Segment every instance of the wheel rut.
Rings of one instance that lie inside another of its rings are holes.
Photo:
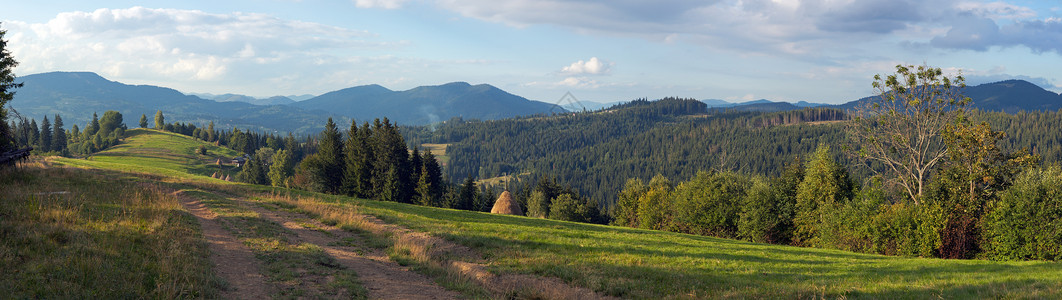
[[[295,234],[296,240],[317,245],[342,265],[355,271],[363,285],[368,290],[370,299],[458,299],[462,297],[458,294],[442,288],[423,275],[415,273],[391,260],[379,250],[367,247],[360,236],[337,227],[328,225],[299,214],[276,210],[267,209],[245,200],[238,200],[242,205],[270,221],[278,224]]]
[[[221,291],[220,299],[262,299],[270,297],[272,293],[272,286],[267,284],[265,276],[261,272],[262,265],[249,248],[242,243],[220,224],[218,216],[199,201],[183,195],[179,192],[174,192],[183,207],[197,219],[200,225],[204,239],[210,252],[210,260],[216,275],[227,283],[227,288]]]

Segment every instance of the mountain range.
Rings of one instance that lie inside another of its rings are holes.
[[[211,121],[220,128],[239,128],[270,132],[290,132],[308,134],[319,132],[328,117],[333,117],[340,124],[386,117],[400,125],[423,125],[447,120],[456,117],[485,120],[561,112],[566,111],[562,107],[517,96],[490,85],[456,82],[433,86],[423,86],[403,91],[394,91],[379,85],[364,85],[339,90],[316,96],[305,95],[258,98],[233,94],[199,94],[187,95],[169,88],[146,85],[130,85],[108,80],[94,73],[84,72],[52,72],[25,76],[17,79],[25,85],[18,89],[10,106],[25,117],[40,119],[44,116],[62,115],[67,126],[75,124],[82,126],[91,119],[91,112],[102,113],[107,110],[119,110],[130,127],[135,127],[141,113],[152,119],[156,110],[162,110],[168,121],[177,121],[201,125]],[[963,92],[972,99],[972,108],[1013,113],[1022,110],[1062,110],[1062,96],[1023,80],[1007,80],[968,87]],[[775,102],[763,99],[738,104],[716,99],[701,100],[710,108],[744,111],[783,111],[814,107],[852,108],[876,97],[867,97],[839,105],[802,102]],[[601,103],[583,102],[589,111],[623,102]]]
[[[422,125],[458,117],[487,120],[545,113],[558,110],[551,104],[529,100],[506,92],[487,84],[475,85],[459,82],[435,86],[424,86],[405,91],[392,91],[378,85],[361,86],[335,91],[300,101],[281,96],[261,99],[235,94],[213,95],[205,94],[187,95],[169,88],[146,85],[130,85],[111,81],[91,72],[50,72],[19,77],[17,81],[25,84],[15,91],[16,95],[9,105],[23,116],[40,120],[45,116],[62,115],[67,126],[75,124],[82,126],[91,120],[91,112],[102,113],[108,109],[122,112],[126,125],[135,127],[141,113],[152,119],[157,110],[162,110],[168,122],[176,121],[202,125],[212,121],[220,128],[239,128],[270,132],[291,132],[304,134],[320,132],[327,117],[334,117],[339,124],[349,123],[352,118],[362,121],[386,117],[401,125]]]

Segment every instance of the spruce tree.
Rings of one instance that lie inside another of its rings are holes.
[[[361,142],[362,134],[359,132],[356,120],[352,120],[347,138],[344,144],[344,162],[345,166],[343,180],[342,184],[344,193],[350,196],[361,196],[364,192],[360,183],[360,178],[358,173],[362,167],[363,162],[361,159],[364,144]]]
[[[419,198],[418,202],[423,205],[438,206],[442,204],[443,191],[440,166],[431,151],[426,151],[423,156],[419,161],[423,161],[423,165],[417,183],[417,193]]]
[[[140,117],[138,125],[139,125],[139,128],[146,128],[148,124],[147,121],[146,114],[142,114],[142,116]]]
[[[478,190],[475,183],[475,178],[472,176],[468,176],[465,181],[463,185],[460,187],[460,191],[456,202],[452,208],[456,209],[467,210],[471,210],[473,206]]]
[[[98,116],[94,111],[93,116],[93,117],[89,124],[88,124],[83,132],[83,133],[87,138],[91,138],[94,135],[96,135],[100,128],[100,124]]]
[[[52,129],[51,124],[47,116],[45,116],[41,124],[41,129],[39,141],[39,149],[36,149],[40,152],[48,152],[53,150],[52,145],[53,140],[52,135]]]
[[[29,129],[27,141],[27,145],[34,147],[39,147],[39,139],[40,131],[35,119],[32,119],[29,127],[27,128]]]
[[[7,42],[4,38],[6,30],[0,30],[0,153],[15,147],[14,142],[14,138],[12,135],[12,128],[8,128],[6,104],[13,99],[15,93],[13,90],[22,86],[22,83],[15,83],[16,77],[12,70],[19,65],[7,48]]]
[[[54,115],[54,125],[53,142],[52,144],[53,150],[59,152],[62,156],[67,154],[68,143],[66,133],[64,129],[64,125],[62,120],[59,114]]]
[[[317,154],[322,161],[321,168],[321,184],[328,193],[337,194],[341,193],[345,166],[344,159],[342,137],[336,125],[331,118],[329,118],[324,129],[321,134]]]

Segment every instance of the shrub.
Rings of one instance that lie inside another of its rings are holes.
[[[1062,259],[1062,171],[1058,166],[1042,170],[1029,170],[1020,175],[1009,189],[1003,191],[998,199],[989,205],[989,211],[982,220],[984,256],[991,259],[1003,260],[1016,259],[1031,259],[1054,260]]]
[[[737,226],[740,209],[738,205],[751,185],[751,181],[747,178],[730,172],[712,173],[699,172],[693,179],[678,186],[674,192],[675,222],[680,231],[694,234],[709,235],[721,237],[734,237],[737,232]]]

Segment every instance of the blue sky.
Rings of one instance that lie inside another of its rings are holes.
[[[15,74],[24,75],[53,71],[91,71],[123,83],[160,85],[194,93],[235,93],[261,97],[277,95],[319,94],[356,85],[379,84],[395,90],[460,81],[489,84],[535,100],[555,102],[568,91],[580,100],[606,102],[673,96],[736,101],[762,99],[840,103],[872,94],[872,75],[890,73],[897,64],[926,64],[965,74],[970,85],[1018,77],[1059,93],[1062,89],[1062,1],[838,0],[656,0],[455,0],[237,1],[22,1],[6,4],[0,16],[13,54],[21,64]]]

